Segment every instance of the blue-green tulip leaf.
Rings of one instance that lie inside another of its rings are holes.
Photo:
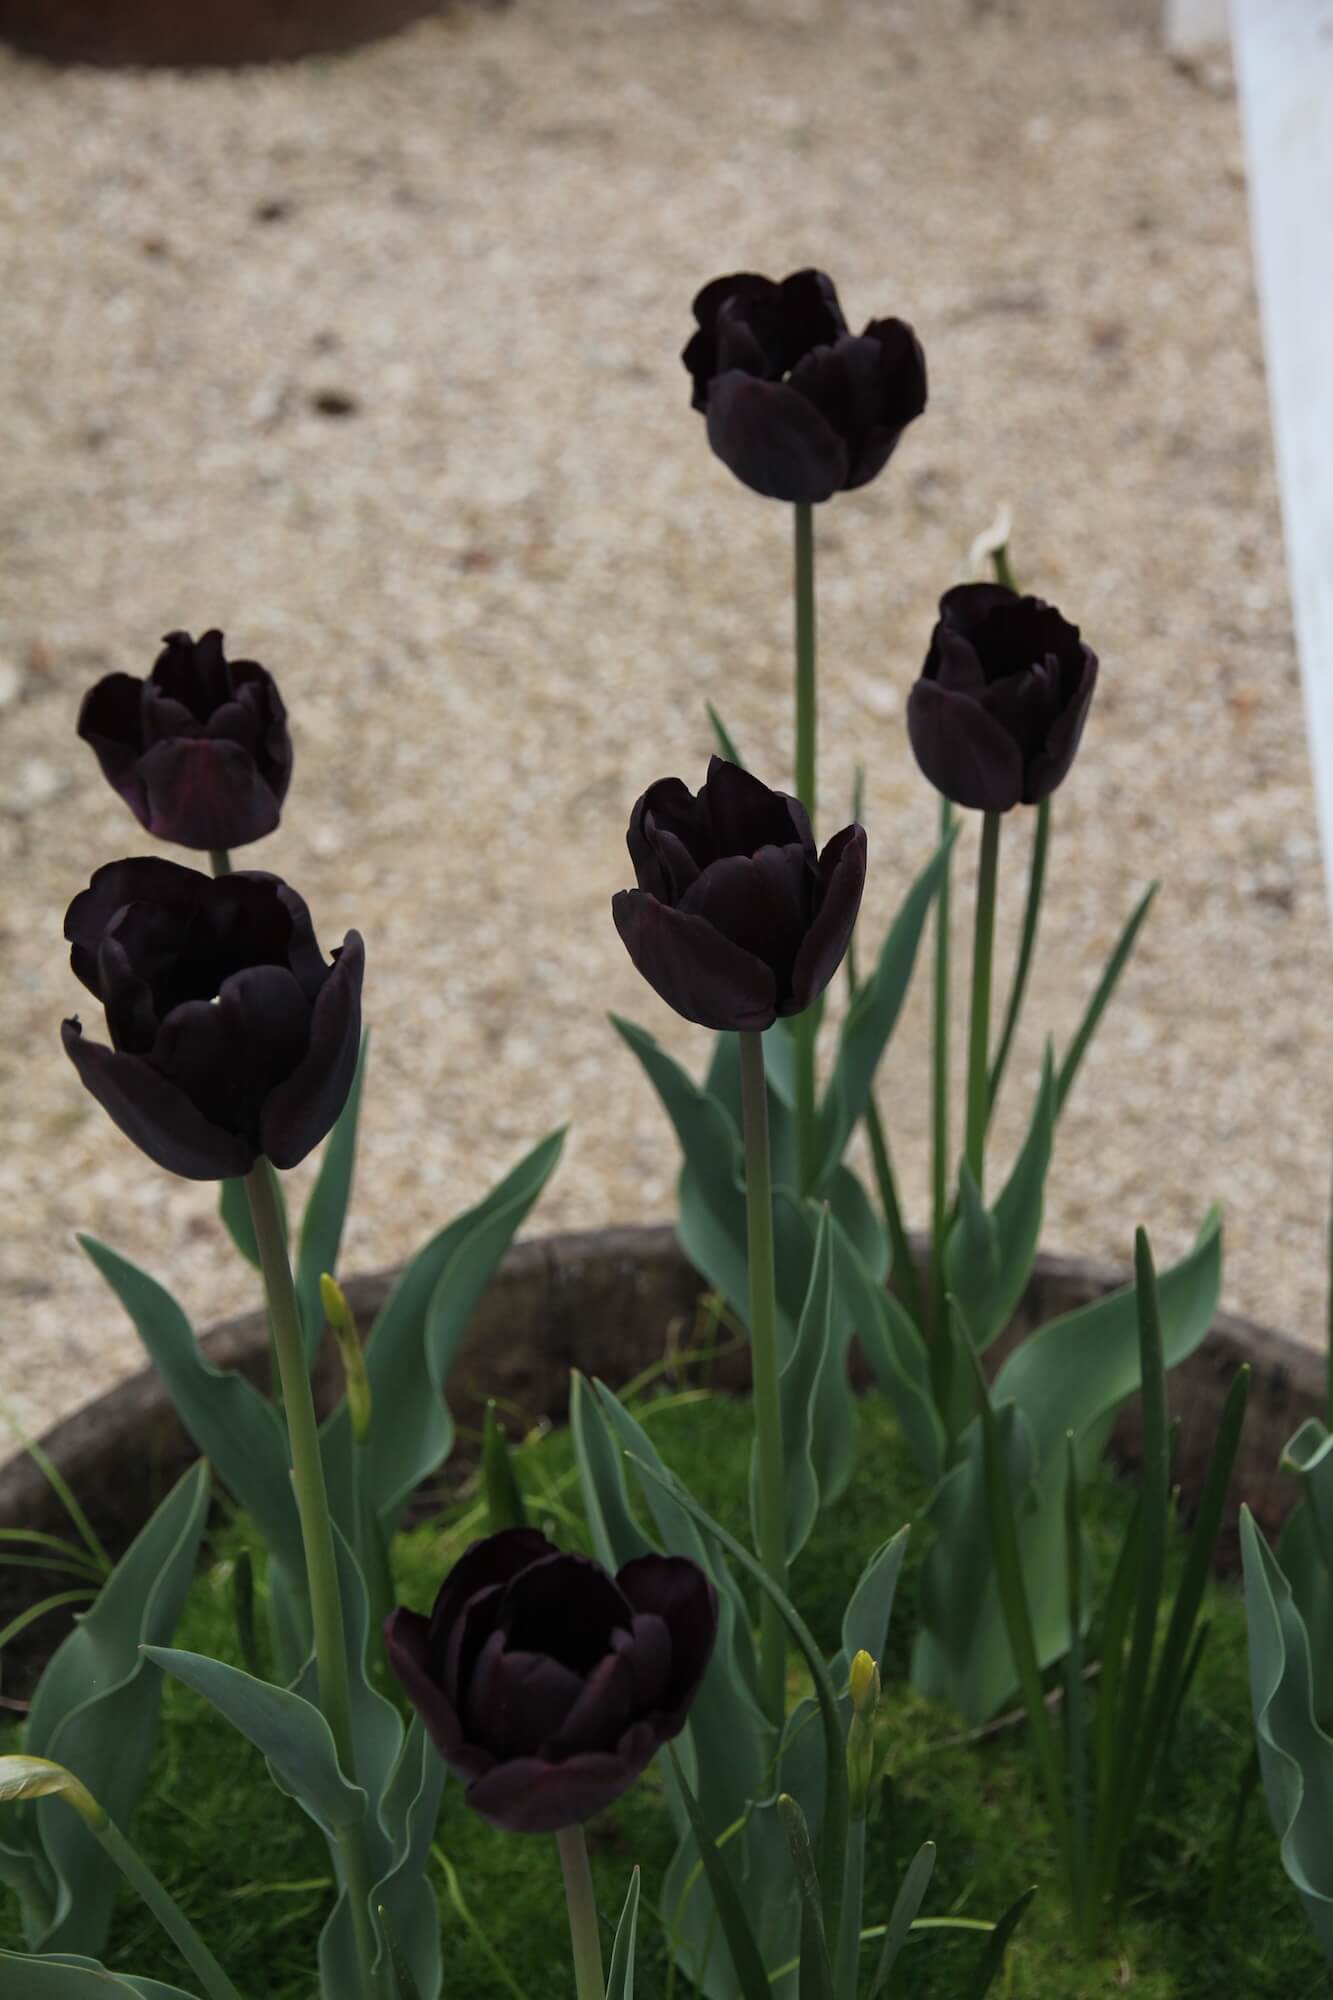
[[[1039,1464],[1062,1458],[1069,1431],[1078,1439],[1099,1428],[1139,1386],[1139,1333],[1135,1288],[1130,1285],[1052,1321],[1031,1335],[1004,1361],[992,1389],[997,1406],[1011,1397],[1019,1406],[1030,1429]],[[1213,1210],[1204,1222],[1193,1250],[1157,1277],[1165,1367],[1170,1370],[1195,1351],[1202,1342],[1217,1311],[1221,1280],[1221,1217]]]
[[[325,1323],[320,1293],[320,1278],[325,1272],[335,1276],[351,1189],[355,1162],[360,1104],[364,1083],[369,1043],[369,1031],[363,1035],[354,1075],[346,1101],[325,1144],[317,1176],[303,1214],[295,1276],[308,1367],[315,1364]]]
[[[634,2000],[636,1931],[640,1892],[640,1870],[636,1865],[631,1874],[630,1884],[616,1931],[606,1986],[606,2000]]]
[[[816,1395],[830,1339],[834,1305],[832,1226],[827,1210],[820,1218],[809,1290],[795,1340],[779,1375],[787,1561],[793,1561],[805,1544],[820,1510],[820,1487],[812,1454]],[[755,1540],[758,1545],[758,1445],[751,1452],[750,1498]]]
[[[1044,1187],[1051,1156],[1055,1116],[1055,1085],[1052,1058],[1048,1045],[1029,1131],[1011,1172],[990,1212],[985,1210],[966,1162],[960,1172],[960,1216],[950,1234],[946,1252],[948,1285],[979,1350],[984,1350],[1008,1325],[1028,1283],[1037,1251],[1043,1211]]]
[[[201,1695],[265,1756],[271,1776],[279,1789],[297,1801],[332,1841],[340,1829],[361,1821],[366,1813],[366,1793],[341,1775],[331,1729],[320,1711],[297,1693],[258,1680],[231,1665],[188,1651],[150,1646],[146,1654],[174,1678]]]
[[[96,1959],[82,1954],[57,1954],[46,1956],[27,1956],[0,1950],[0,1993],[8,2000],[195,2000],[181,1988],[145,1977],[106,1970]]]
[[[932,1486],[944,1472],[946,1449],[945,1431],[931,1389],[929,1359],[920,1333],[898,1299],[884,1286],[835,1222],[837,1241],[836,1272],[850,1322],[855,1328],[880,1387],[892,1407],[923,1479]]]
[[[208,1505],[208,1466],[199,1462],[172,1489],[107,1578],[95,1603],[52,1656],[33,1695],[24,1742],[26,1752],[58,1762],[73,1773],[120,1826],[128,1825],[142,1794],[158,1737],[162,1679],[140,1648],[171,1640],[193,1578]],[[121,1874],[75,1812],[56,1810],[38,1814],[33,1842],[54,1891],[51,1919],[34,1943],[67,1951],[94,1953],[104,1944]]]
[[[867,1105],[877,1067],[892,1035],[907,992],[926,919],[943,879],[956,830],[948,835],[910,889],[886,937],[874,969],[859,987],[841,1027],[833,1070],[819,1113],[820,1174],[815,1185],[820,1192],[840,1159]]]
[[[1313,1678],[1309,1639],[1288,1583],[1247,1509],[1241,1511],[1241,1537],[1248,1625],[1252,1697],[1261,1774],[1272,1822],[1279,1837],[1283,1866],[1296,1887],[1330,1965],[1333,1961],[1333,1738],[1315,1721]]]
[[[254,1518],[270,1550],[295,1578],[305,1575],[299,1520],[290,1482],[290,1463],[283,1425],[268,1402],[235,1370],[220,1370],[205,1358],[185,1313],[169,1292],[134,1264],[86,1234],[79,1243],[125,1307],[191,1438],[233,1497]]]
[[[368,1336],[364,1354],[372,1401],[372,1419],[364,1466],[367,1495],[387,1533],[392,1531],[410,1494],[448,1458],[455,1427],[442,1397],[446,1377],[477,1303],[509,1245],[541,1193],[559,1158],[564,1134],[558,1131],[539,1144],[478,1204],[444,1228],[414,1256],[396,1281]],[[323,1443],[331,1505],[349,1539],[356,1531],[350,1515],[350,1421],[344,1404],[324,1426]]]

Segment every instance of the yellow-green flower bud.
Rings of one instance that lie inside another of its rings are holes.
[[[869,1717],[873,1715],[880,1699],[881,1685],[879,1670],[873,1657],[863,1648],[855,1654],[850,1668],[849,1689],[855,1713],[859,1716]]]
[[[43,1758],[17,1753],[0,1757],[0,1802],[33,1799],[49,1796],[60,1796],[81,1815],[94,1833],[107,1824],[107,1814],[81,1782],[62,1765]]]
[[[368,1439],[371,1417],[371,1392],[357,1325],[342,1289],[330,1274],[324,1272],[320,1279],[320,1294],[324,1313],[337,1342],[343,1370],[346,1399],[354,1438],[359,1445]]]
[[[881,1685],[878,1667],[870,1654],[862,1649],[853,1658],[849,1677],[849,1689],[853,1705],[853,1713],[848,1731],[846,1754],[850,1810],[852,1821],[862,1821],[867,1815],[870,1790],[874,1775],[874,1715],[880,1699]]]

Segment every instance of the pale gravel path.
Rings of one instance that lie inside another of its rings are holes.
[[[896,311],[915,320],[931,359],[932,407],[879,483],[820,512],[826,828],[848,795],[854,758],[868,762],[869,940],[927,850],[936,809],[906,751],[901,712],[939,593],[1002,498],[1015,504],[1022,572],[1078,618],[1106,664],[1082,759],[1057,803],[1052,889],[1017,1084],[1032,1077],[1044,1022],[1064,1041],[1100,956],[1145,880],[1167,878],[1133,973],[1066,1117],[1048,1203],[1049,1246],[1121,1257],[1140,1218],[1172,1255],[1214,1195],[1227,1204],[1230,1302],[1299,1332],[1318,1329],[1330,1114],[1326,926],[1283,573],[1233,101],[1171,70],[1149,38],[1146,7],[1058,0],[974,16],[959,0],[587,6],[585,0],[523,0],[433,23],[350,60],[262,74],[184,78],[51,73],[0,55],[0,833],[4,874],[3,1388],[31,1424],[53,1419],[139,1361],[133,1337],[71,1241],[87,1227],[171,1278],[200,1321],[250,1302],[249,1276],[220,1252],[210,1194],[143,1165],[76,1084],[56,1032],[79,998],[59,940],[63,907],[99,861],[150,848],[72,733],[81,690],[111,666],[146,670],[159,632],[214,623],[276,671],[295,717],[298,763],[288,822],[252,856],[303,888],[327,946],[356,922],[369,941],[368,1010],[377,1036],[349,1266],[393,1262],[560,1119],[574,1121],[567,1159],[538,1215],[544,1228],[665,1217],[674,1155],[662,1119],[602,1015],[622,1008],[698,1061],[704,1038],[674,1023],[632,973],[608,921],[630,802],[660,772],[701,776],[711,695],[761,771],[780,779],[789,751],[788,515],[738,488],[709,455],[676,358],[695,285],[724,268],[827,264],[853,318]],[[895,1045],[887,1090],[913,1218],[924,1209],[924,986]],[[1002,1138],[1016,1136],[1026,1091],[1010,1089]],[[356,398],[342,420],[311,407],[326,393]]]

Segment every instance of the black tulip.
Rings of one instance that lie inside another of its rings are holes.
[[[149,833],[195,850],[227,850],[258,840],[276,829],[292,769],[292,748],[283,704],[272,676],[257,661],[225,659],[222,632],[206,631],[197,642],[186,632],[170,633],[147,679],[117,672],[103,678],[83,697],[77,732],[95,751],[104,774]]]
[[[715,756],[697,796],[675,777],[658,781],[636,802],[626,839],[639,886],[613,897],[613,920],[634,964],[664,1000],[688,1020],[716,1030],[764,1030],[777,1018],[804,1012],[829,983],[845,954],[859,909],[866,869],[866,836],[859,824],[842,829],[818,854],[804,808],[796,798],[771,790],[746,771]]]
[[[699,292],[692,307],[699,327],[681,354],[693,382],[693,407],[706,415],[709,441],[715,453],[742,482],[761,495],[789,502],[819,502],[869,482],[884,468],[906,426],[926,409],[927,381],[924,354],[910,325],[896,318],[870,321],[858,337],[849,332],[831,279],[809,268],[777,282],[749,272],[714,279]]]
[[[704,1572],[689,1559],[650,1554],[628,1562],[614,1578],[588,1557],[560,1553],[537,1530],[513,1527],[471,1545],[444,1581],[429,1617],[399,1607],[385,1623],[389,1661],[447,1765],[466,1783],[466,1802],[493,1824],[507,1831],[549,1833],[585,1821],[626,1792],[662,1745],[680,1732],[713,1650],[717,1623],[717,1596]]]
[[[321,954],[304,900],[276,876],[242,871],[215,879],[163,859],[141,857],[103,866],[69,907],[64,923],[74,972],[104,1006],[112,1047],[86,1041],[77,1017],[63,1022],[62,1041],[83,1082],[118,1126],[158,1164],[188,1179],[210,1180],[245,1175],[263,1154],[282,1169],[297,1165],[331,1129],[348,1095],[358,1054],[364,953],[361,936],[353,930],[330,965]]]
[[[959,806],[996,813],[1044,800],[1063,781],[1075,756],[1097,680],[1098,658],[1054,607],[996,583],[961,584],[944,595],[925,665],[908,698],[908,734],[920,769],[938,791]]]

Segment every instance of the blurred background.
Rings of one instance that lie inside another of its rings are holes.
[[[3,937],[0,1390],[25,1423],[44,1425],[140,1362],[135,1337],[72,1240],[86,1228],[168,1280],[199,1325],[256,1303],[256,1282],[221,1239],[212,1187],[175,1181],[144,1162],[82,1091],[59,1046],[59,1020],[83,1003],[60,937],[64,907],[102,861],[154,849],[73,733],[81,694],[110,669],[146,674],[167,629],[214,627],[276,674],[291,715],[297,765],[281,831],[236,859],[286,874],[310,902],[325,949],[362,928],[373,1046],[346,1271],[397,1261],[560,1121],[572,1125],[565,1161],[535,1218],[547,1230],[670,1217],[675,1142],[605,1011],[628,1012],[700,1069],[709,1038],[677,1021],[635,976],[609,922],[632,801],[658,775],[703,779],[711,699],[761,776],[785,783],[791,754],[789,512],[742,489],[710,454],[679,358],[696,288],[724,270],[827,268],[853,325],[890,313],[914,322],[930,361],[931,405],[878,482],[819,509],[822,833],[843,823],[860,761],[871,855],[861,952],[868,954],[933,842],[937,804],[909,755],[903,713],[941,591],[966,574],[971,540],[1007,505],[1018,577],[1079,623],[1104,665],[1080,760],[1057,799],[1039,958],[998,1126],[1002,1156],[1024,1129],[1045,1033],[1064,1045],[1129,908],[1152,877],[1163,889],[1061,1126],[1043,1239],[1049,1249],[1122,1260],[1144,1220],[1164,1261],[1184,1247],[1212,1199],[1227,1210],[1227,1303],[1311,1340],[1323,1325],[1330,1113],[1327,926],[1278,522],[1236,103],[1226,56],[1171,57],[1149,0],[517,0],[504,8],[379,0],[386,39],[279,65],[185,70],[48,65],[0,44],[0,914]],[[157,12],[160,32],[246,41],[242,55],[354,34],[372,1],[205,0]],[[919,978],[880,1090],[913,1224],[927,1214],[927,985]],[[0,32],[58,37],[81,55],[136,56],[148,0],[0,0]],[[1021,811],[1006,822],[999,963],[1007,981],[1032,826]],[[965,976],[975,825],[965,830],[955,905]]]

